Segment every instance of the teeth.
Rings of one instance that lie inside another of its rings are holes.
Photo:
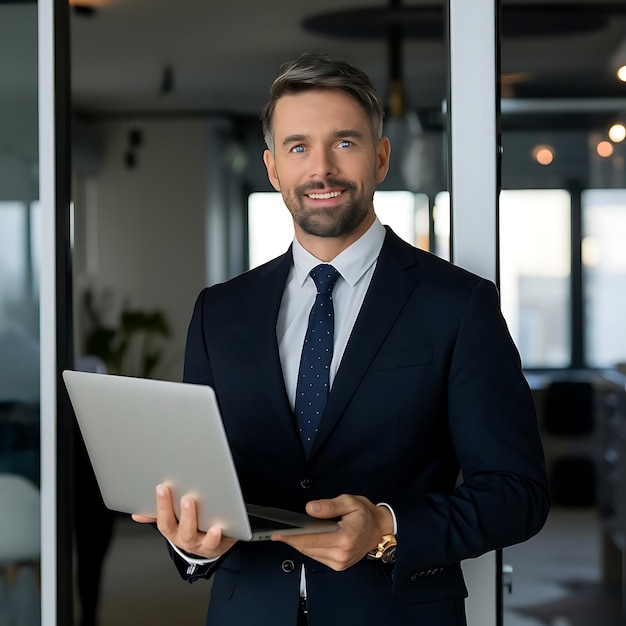
[[[307,194],[311,199],[329,199],[337,197],[342,193],[339,191],[333,191],[335,192],[330,192],[321,194],[317,194],[313,193]]]

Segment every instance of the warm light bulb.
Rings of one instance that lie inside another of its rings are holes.
[[[602,141],[597,144],[596,150],[598,155],[603,158],[610,157],[613,153],[614,150],[612,144],[608,141]]]
[[[537,146],[533,151],[533,156],[538,163],[545,166],[549,165],[553,162],[554,158],[554,154],[553,149],[548,146]]]
[[[626,137],[626,128],[623,124],[619,123],[611,126],[608,132],[609,139],[615,143],[619,143],[623,141]]]
[[[617,69],[617,76],[621,81],[626,82],[626,65],[623,65]]]

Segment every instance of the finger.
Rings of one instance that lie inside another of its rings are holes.
[[[135,522],[140,523],[153,523],[157,521],[156,518],[146,516],[137,514],[132,514],[131,517]]]
[[[214,526],[209,528],[206,533],[198,530],[197,503],[191,496],[184,496],[181,500],[181,512],[177,538],[179,545],[185,549],[195,553],[213,558],[224,553],[235,542],[230,538],[224,537],[221,528]]]
[[[171,540],[175,537],[178,529],[178,521],[175,514],[170,489],[166,486],[161,484],[156,487],[157,515],[157,526],[160,532],[167,538]]]
[[[301,553],[305,555],[325,563],[328,555],[332,553],[333,544],[321,545],[319,539],[314,535],[309,535],[287,536],[274,534],[270,537],[272,541],[282,542],[290,546]]]
[[[353,497],[346,495],[341,495],[335,498],[315,500],[307,503],[306,508],[307,513],[313,517],[321,519],[330,519],[343,516],[352,512],[358,508],[358,504]]]
[[[276,541],[280,541],[289,545],[299,551],[310,556],[317,551],[324,551],[334,547],[337,543],[336,532],[326,533],[316,533],[297,535],[288,535],[272,534],[271,540]]]
[[[180,501],[180,514],[175,535],[168,537],[174,544],[183,549],[194,554],[204,554],[200,549],[206,533],[198,531],[197,510],[195,500],[189,496],[183,496]]]
[[[186,495],[181,498],[180,503],[180,516],[178,528],[178,536],[187,541],[192,541],[196,540],[198,533],[198,528],[197,509],[195,501],[192,497]]]
[[[343,533],[339,531],[328,533],[321,533],[292,536],[273,535],[271,539],[275,541],[281,541],[289,545],[303,554],[320,562],[337,571],[341,571],[353,564],[360,558],[354,555]]]
[[[201,548],[203,552],[209,552],[213,554],[223,552],[230,546],[225,544],[227,538],[224,538],[220,528],[213,526],[208,529],[203,538],[201,544]]]

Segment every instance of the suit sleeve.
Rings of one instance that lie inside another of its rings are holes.
[[[185,352],[183,381],[188,383],[201,384],[213,386],[213,375],[206,345],[205,328],[204,317],[205,319],[205,306],[209,296],[209,288],[205,288],[199,295],[196,301],[188,330]]]
[[[188,331],[185,355],[183,381],[195,384],[213,385],[213,377],[210,362],[206,348],[204,324],[204,307],[208,294],[208,289],[204,289],[197,298]],[[171,544],[166,540],[168,551],[181,577],[188,582],[193,582],[201,578],[210,578],[219,565],[222,559],[213,560],[202,563],[197,559],[187,560],[173,548]]]
[[[398,519],[398,546],[393,585],[399,593],[415,582],[418,573],[440,571],[465,559],[526,540],[539,531],[545,522],[549,508],[549,493],[543,453],[532,396],[522,372],[519,356],[501,314],[495,285],[481,279],[471,291],[461,316],[451,357],[447,385],[447,411],[452,442],[462,473],[462,483],[449,493],[426,493],[416,497],[407,494],[405,502],[391,502]]]

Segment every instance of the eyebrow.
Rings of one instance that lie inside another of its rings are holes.
[[[343,129],[337,131],[333,134],[334,138],[339,139],[351,137],[354,138],[359,139],[363,138],[363,133],[359,131],[352,129]],[[290,144],[302,142],[307,140],[309,136],[302,134],[293,134],[288,136],[283,140],[282,145],[286,146]]]
[[[308,136],[299,134],[293,134],[295,135],[290,135],[285,138],[282,143],[283,146],[294,143],[298,143],[306,140]]]

